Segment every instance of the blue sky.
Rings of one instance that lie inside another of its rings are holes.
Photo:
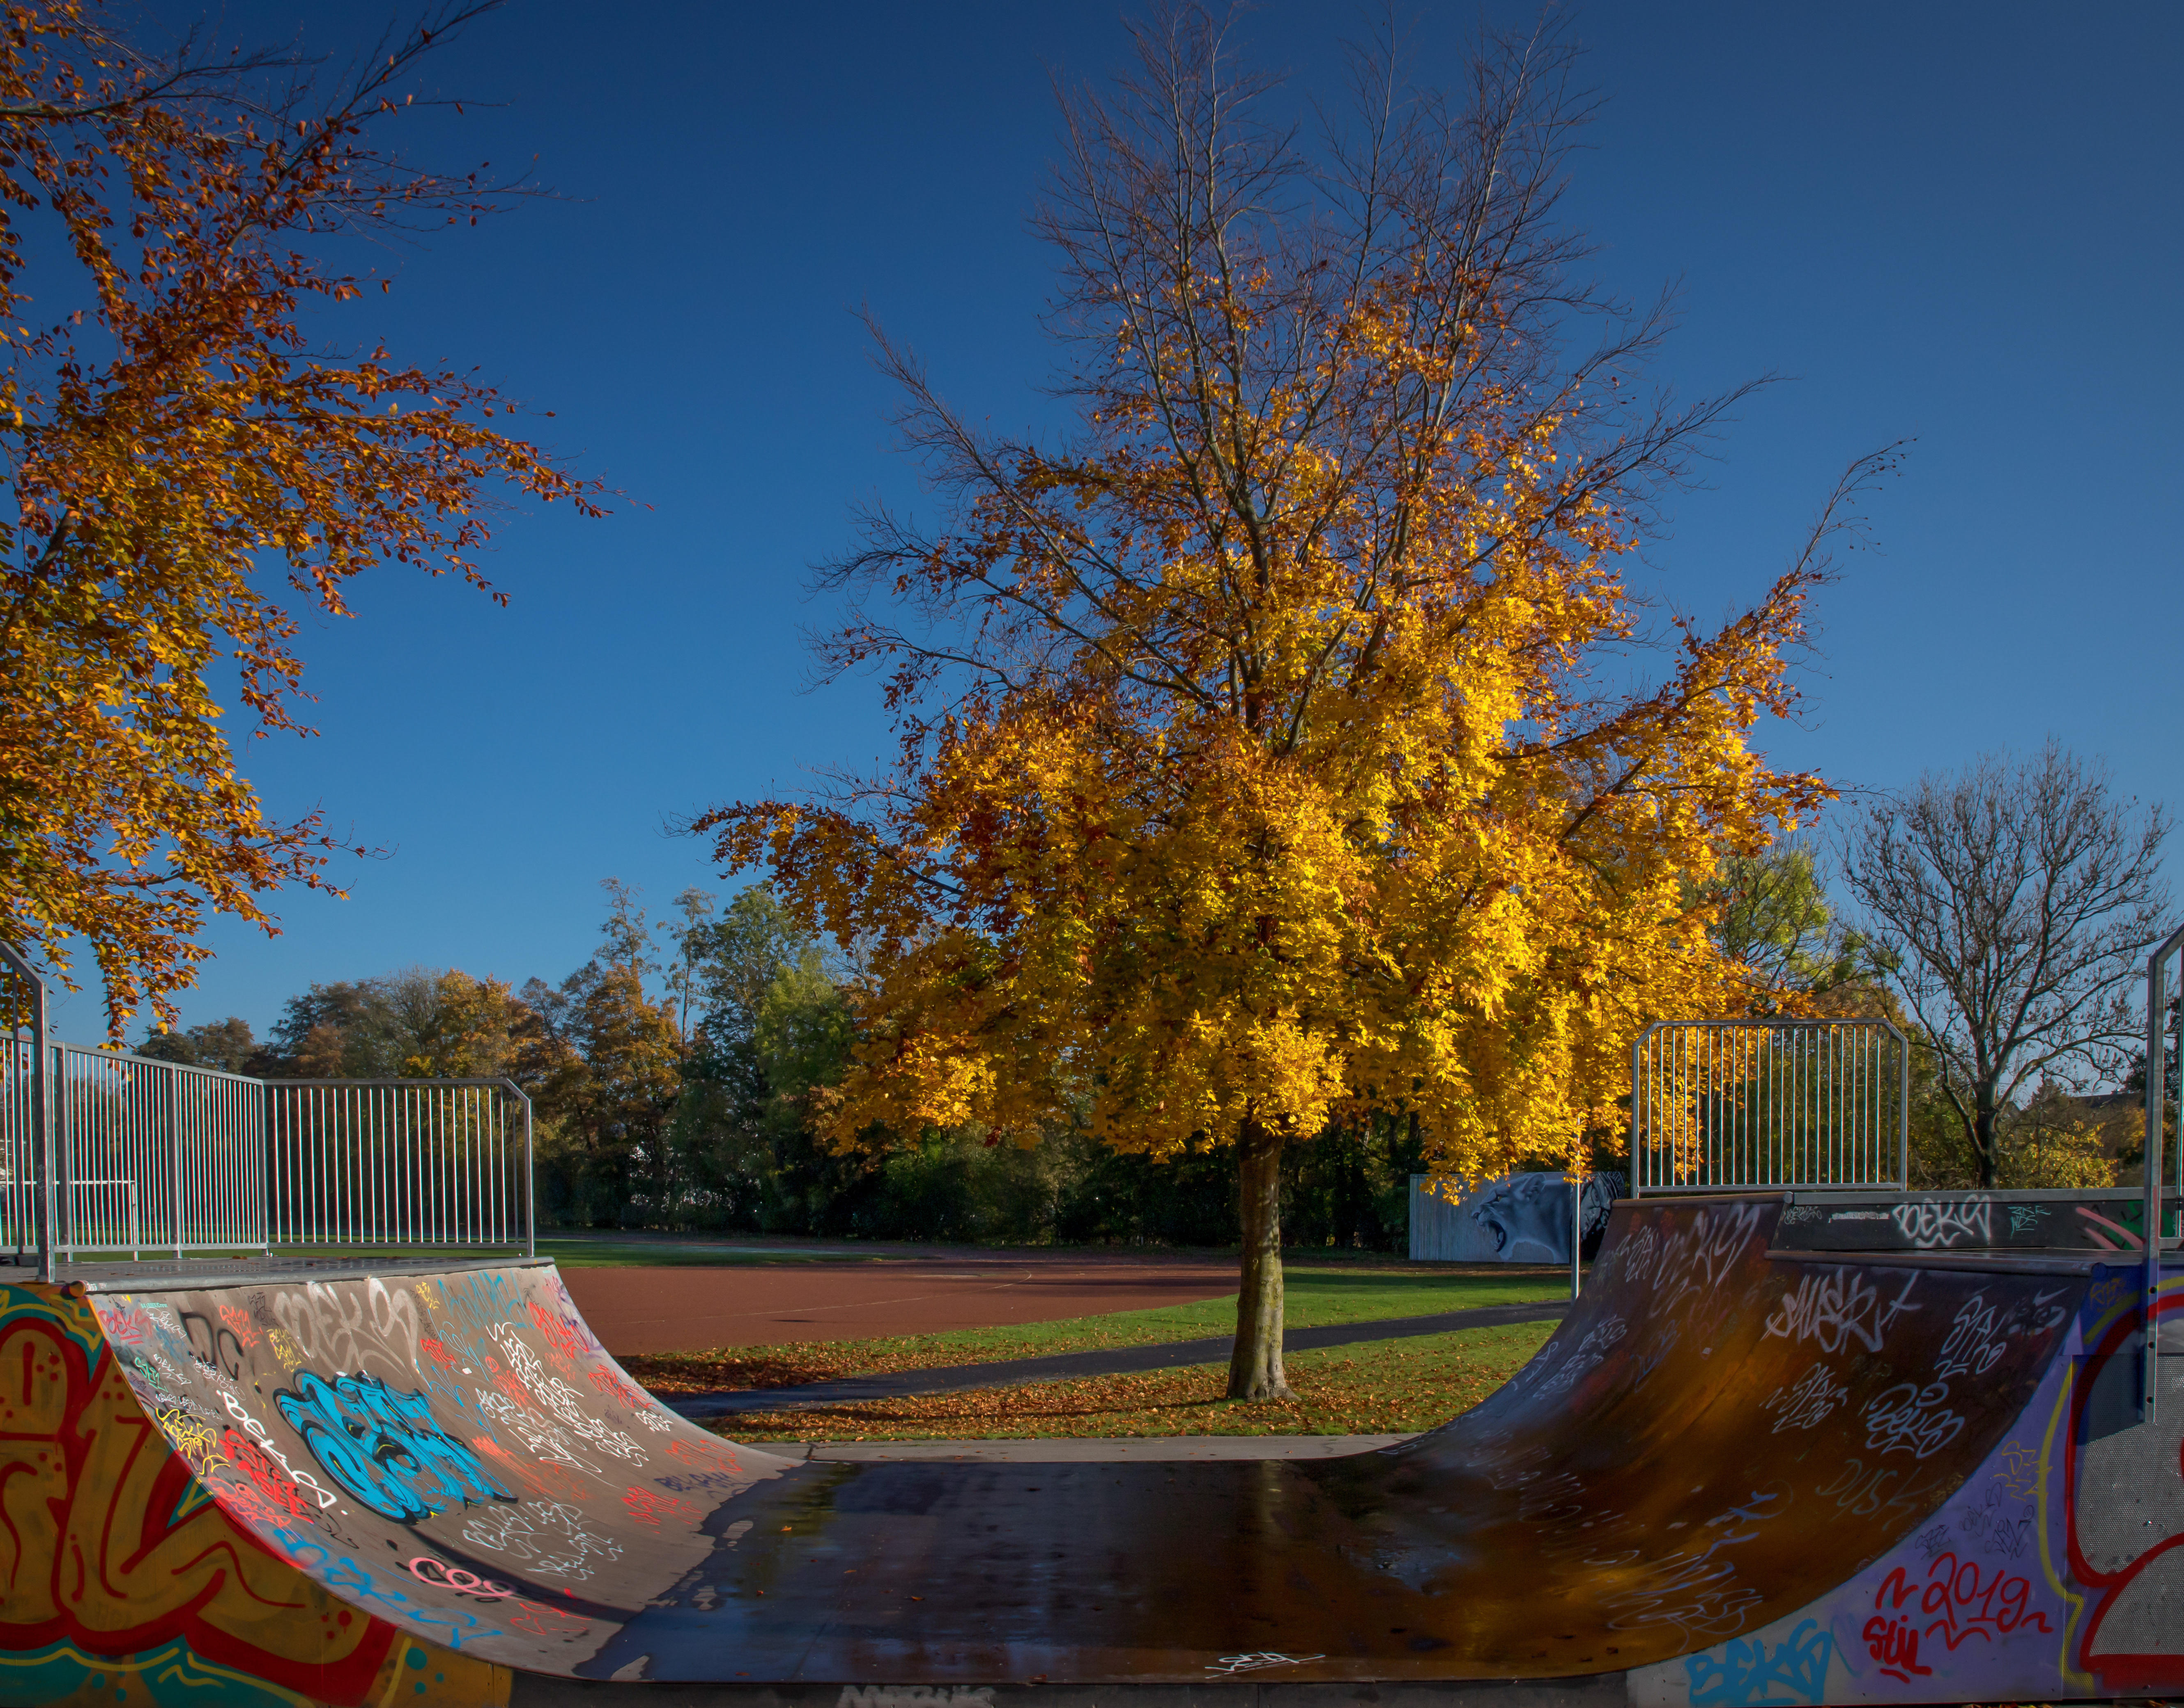
[[[1048,264],[1024,225],[1053,147],[1049,70],[1096,78],[1127,52],[1112,5],[593,6],[519,0],[446,51],[427,77],[466,109],[419,124],[419,148],[435,163],[528,160],[560,197],[381,259],[397,283],[336,329],[422,360],[452,359],[556,414],[545,441],[627,496],[603,522],[549,509],[504,518],[488,571],[512,598],[505,610],[455,583],[390,574],[357,587],[355,621],[309,620],[302,637],[322,737],[251,743],[244,764],[277,812],[310,808],[391,857],[345,866],[352,899],[287,896],[278,938],[221,921],[184,1024],[239,1014],[262,1032],[294,991],[414,963],[558,981],[592,951],[606,876],[640,884],[657,912],[685,885],[730,887],[666,821],[713,801],[800,788],[812,768],[874,761],[888,738],[868,684],[805,692],[804,567],[849,539],[848,508],[874,493],[918,503],[914,474],[894,453],[855,309],[867,303],[967,411],[1013,427],[1052,420],[1040,327]],[[1846,462],[1894,438],[1917,437],[1904,471],[1869,506],[1880,551],[1854,556],[1825,602],[1803,720],[1763,732],[1771,756],[1870,789],[2055,737],[2109,760],[2126,792],[2175,801],[2184,682],[2167,656],[2183,600],[2170,518],[2179,446],[2179,64],[2184,10],[2127,3],[2075,18],[2025,4],[1836,4],[1592,5],[1574,14],[1604,105],[1565,204],[1597,242],[1600,277],[1635,296],[1680,281],[1683,321],[1657,373],[1691,393],[1773,371],[1789,377],[1751,402],[1652,558],[1663,595],[1702,616],[1720,615],[1780,569]],[[1275,0],[1247,24],[1257,57],[1314,87],[1357,10]],[[353,7],[253,4],[224,11],[221,29],[249,42],[301,38],[337,58],[370,46]],[[1421,81],[1454,81],[1477,5],[1420,5],[1410,13]],[[88,1040],[100,1026],[95,990],[61,1010],[61,1031]]]

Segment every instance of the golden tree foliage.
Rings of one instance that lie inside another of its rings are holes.
[[[1272,89],[1235,72],[1217,25],[1188,10],[1140,33],[1143,73],[1112,102],[1068,105],[1072,155],[1042,225],[1062,257],[1061,333],[1082,428],[1063,448],[988,441],[944,407],[914,364],[882,340],[884,363],[908,392],[901,425],[955,508],[937,533],[875,514],[866,547],[827,578],[854,601],[829,662],[887,659],[904,741],[894,773],[813,802],[744,803],[705,816],[729,865],[764,862],[800,921],[853,946],[864,967],[856,1060],[828,1120],[835,1139],[969,1122],[1027,1140],[1053,1120],[1082,1121],[1112,1146],[1163,1154],[1201,1143],[1240,1146],[1246,1250],[1233,1394],[1281,1391],[1275,1159],[1282,1144],[1375,1110],[1415,1117],[1435,1170],[1477,1177],[1540,1154],[1578,1160],[1580,1132],[1617,1120],[1633,1033],[1654,1017],[1722,1013],[1741,988],[1685,899],[1724,852],[1752,853],[1826,793],[1816,778],[1772,771],[1749,744],[1754,720],[1792,702],[1785,675],[1832,519],[1757,605],[1716,631],[1682,623],[1663,681],[1624,684],[1645,623],[1620,568],[1641,533],[1646,494],[1722,407],[1618,406],[1652,323],[1613,328],[1597,356],[1559,366],[1554,355],[1585,303],[1565,281],[1575,250],[1549,219],[1569,123],[1567,53],[1538,40],[1483,49],[1473,104],[1455,112],[1360,64],[1362,131],[1312,160],[1259,113]]]
[[[391,563],[482,581],[475,565],[488,501],[502,486],[593,510],[589,488],[491,421],[514,408],[471,380],[397,364],[384,349],[338,357],[313,346],[305,323],[359,294],[359,281],[325,260],[327,242],[477,216],[493,199],[475,181],[412,172],[374,149],[368,133],[398,112],[394,90],[421,54],[486,7],[447,8],[322,100],[289,61],[191,57],[155,63],[133,53],[88,5],[17,5],[0,14],[0,451],[13,496],[0,524],[0,935],[69,977],[70,937],[88,944],[105,981],[113,1035],[142,1004],[165,1018],[205,950],[193,941],[208,908],[274,927],[259,898],[287,882],[322,887],[332,839],[317,816],[273,823],[237,766],[216,684],[227,679],[259,730],[297,730],[296,620],[272,582],[338,616],[349,577]]]

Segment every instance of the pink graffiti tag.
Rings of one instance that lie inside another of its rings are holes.
[[[513,1587],[483,1577],[465,1568],[452,1566],[432,1555],[415,1557],[406,1563],[408,1571],[420,1583],[454,1590],[458,1594],[484,1600],[501,1600],[517,1594]]]

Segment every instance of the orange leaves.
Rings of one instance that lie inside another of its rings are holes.
[[[1257,1130],[1296,1139],[1368,1113],[1416,1119],[1437,1168],[1471,1175],[1577,1150],[1585,1128],[1613,1121],[1630,1037],[1656,1016],[1722,1013],[1736,990],[1684,899],[1723,851],[1756,846],[1825,793],[1818,778],[1774,772],[1750,747],[1756,721],[1791,704],[1786,667],[1818,571],[1802,565],[1717,633],[1687,630],[1660,686],[1630,683],[1641,613],[1621,573],[1650,499],[1719,405],[1673,417],[1621,410],[1614,393],[1643,333],[1593,370],[1555,365],[1585,303],[1561,270],[1575,251],[1553,220],[1566,57],[1552,42],[1490,51],[1462,123],[1373,135],[1371,185],[1234,114],[1211,36],[1108,108],[1072,109],[1073,156],[1044,226],[1060,254],[1078,430],[1058,445],[991,441],[947,411],[916,363],[881,339],[883,363],[905,388],[900,425],[953,508],[929,535],[883,514],[822,584],[849,594],[856,618],[822,648],[832,668],[883,665],[902,743],[893,771],[822,803],[741,804],[702,820],[729,865],[764,864],[805,926],[830,932],[861,960],[858,1057],[831,1119],[837,1135],[976,1122],[1012,1132],[1067,1121],[1124,1148],[1165,1153]]]
[[[113,46],[95,14],[56,5],[0,46],[0,201],[20,212],[0,226],[0,313],[36,299],[56,330],[0,348],[0,420],[15,508],[0,519],[0,932],[68,975],[70,938],[87,942],[106,979],[114,1033],[142,1003],[164,1015],[203,953],[193,940],[208,908],[274,927],[259,898],[290,882],[326,887],[330,839],[315,818],[272,825],[237,770],[209,680],[225,663],[237,669],[242,704],[264,729],[292,729],[302,666],[289,648],[296,620],[265,593],[268,566],[328,614],[344,615],[347,579],[391,562],[460,575],[477,586],[483,510],[501,486],[597,514],[596,491],[524,442],[484,426],[499,400],[460,376],[395,366],[383,349],[346,364],[306,360],[299,315],[358,292],[309,254],[314,233],[382,225],[404,206],[472,205],[465,187],[397,172],[365,147],[365,124],[377,110],[376,72],[308,125],[309,142],[293,154],[220,116],[236,70],[141,64]],[[40,245],[40,278],[27,271],[22,220],[36,211],[57,223],[61,242]],[[91,317],[98,357],[61,341]]]

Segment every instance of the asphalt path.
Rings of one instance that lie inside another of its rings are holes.
[[[1229,1355],[1234,1337],[1221,1337],[856,1377],[765,1389],[722,1390],[699,1394],[660,1395],[661,1404],[694,1421],[757,1410],[906,1397],[1074,1377],[1153,1371],[1225,1360]],[[1351,1344],[1424,1336],[1496,1325],[1557,1320],[1571,1308],[1566,1300],[1473,1307],[1428,1316],[1288,1330],[1284,1338],[1284,1354]]]

